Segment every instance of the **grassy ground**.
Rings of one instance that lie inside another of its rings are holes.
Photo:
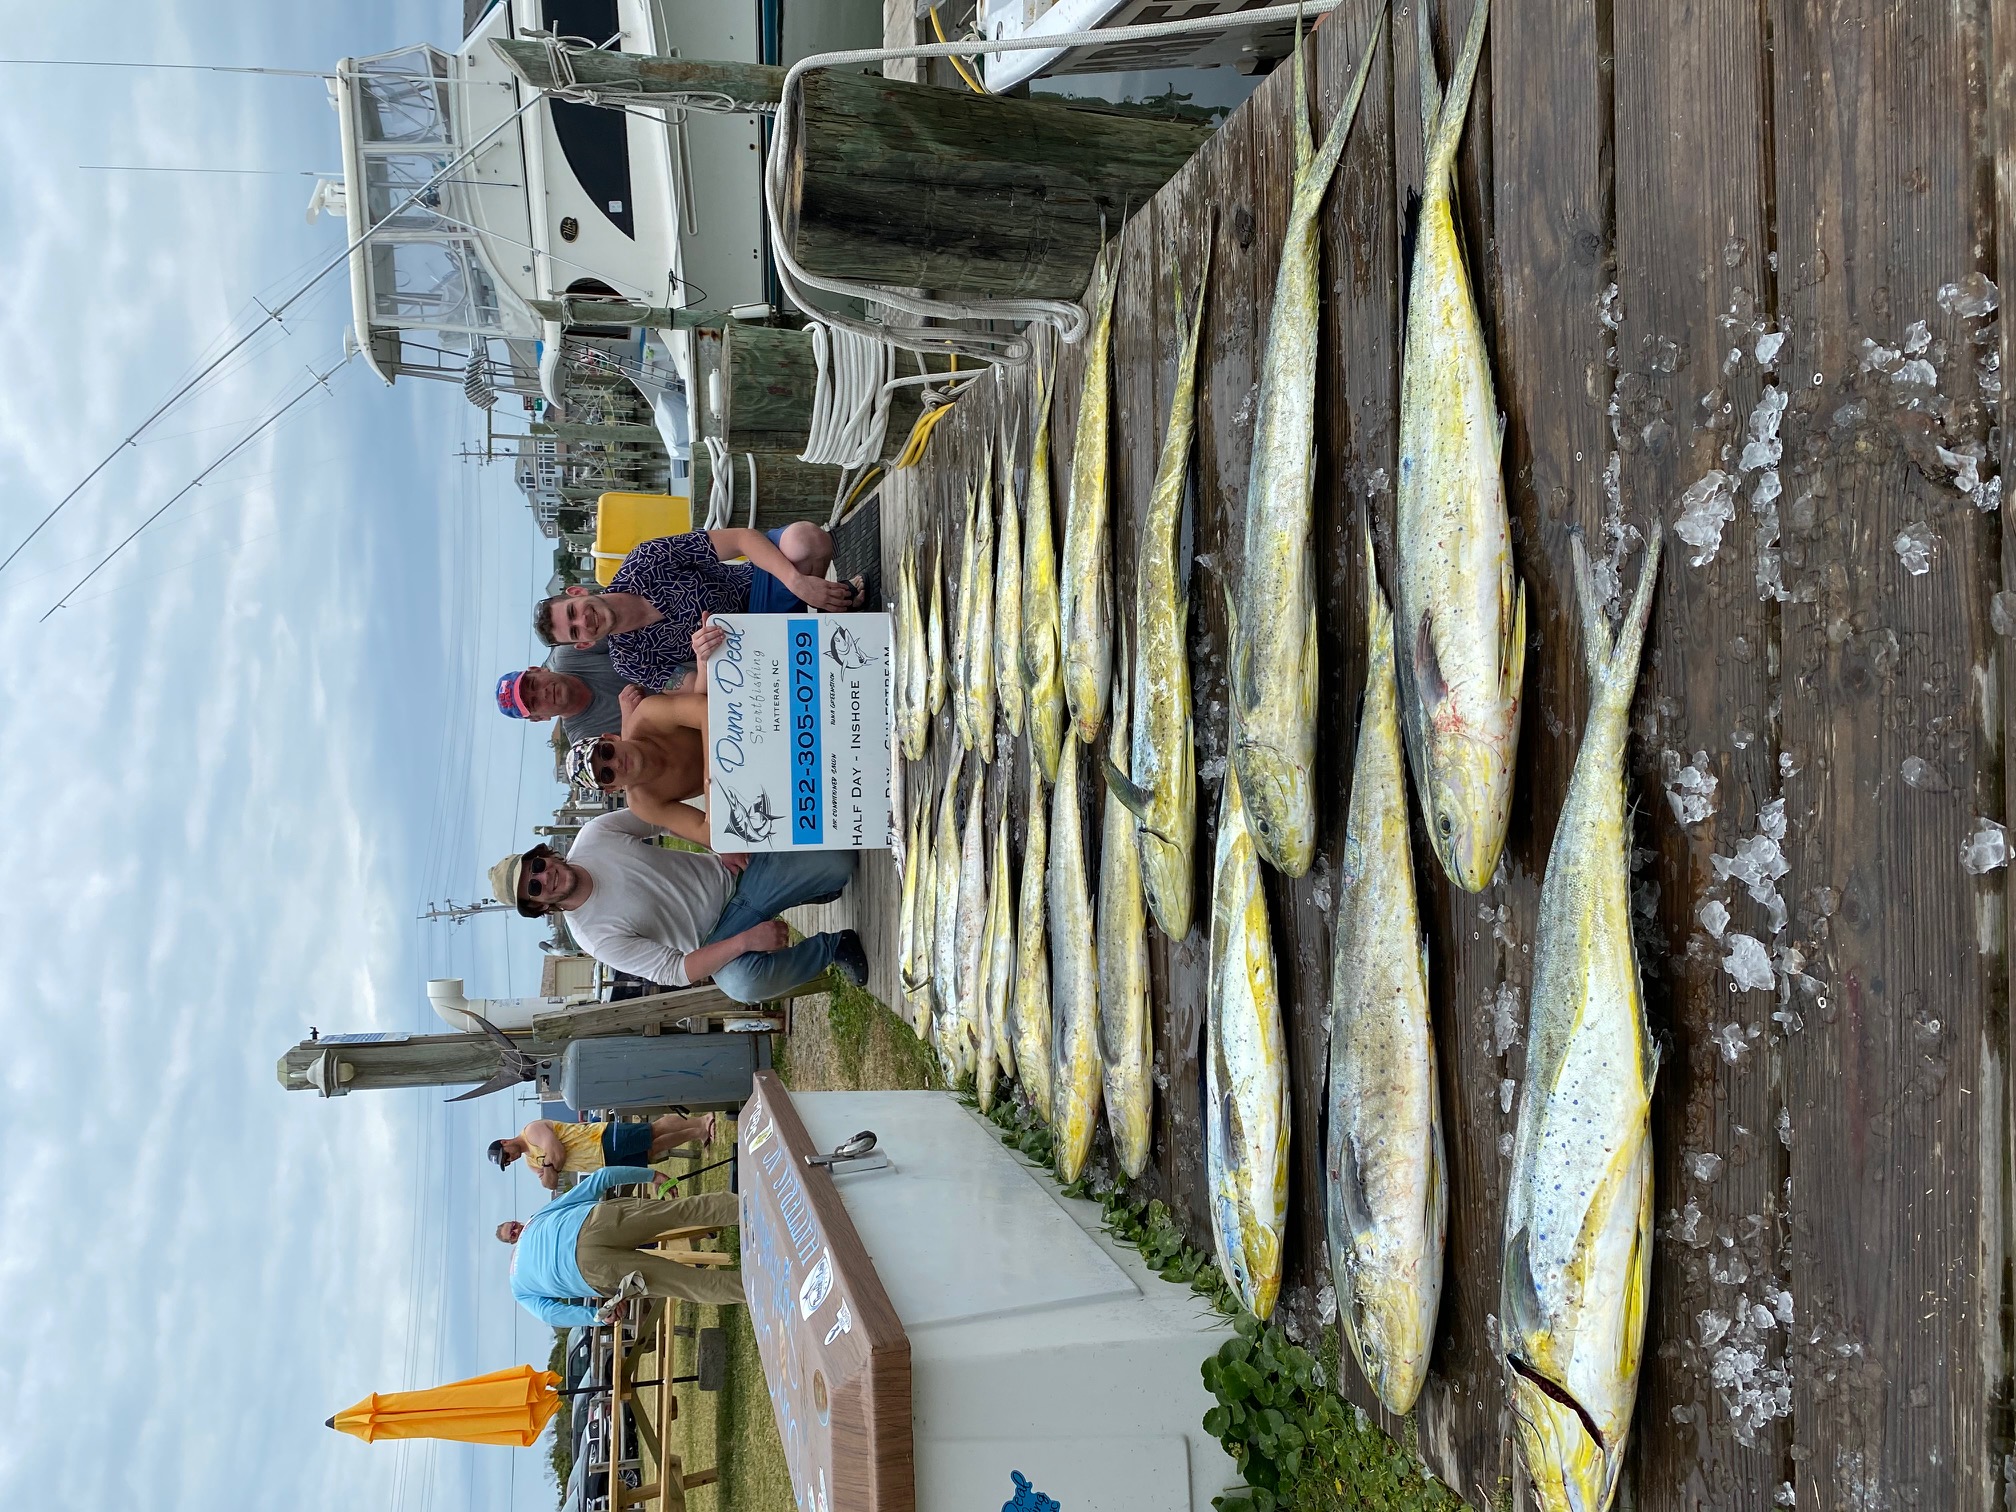
[[[684,1306],[679,1321],[727,1330],[728,1364],[724,1389],[706,1394],[689,1385],[678,1388],[679,1417],[671,1426],[674,1446],[688,1471],[719,1467],[720,1483],[688,1492],[689,1506],[696,1512],[790,1512],[795,1502],[747,1309]],[[940,1087],[934,1057],[899,1019],[868,994],[836,980],[833,992],[797,999],[790,1034],[778,1039],[773,1056],[781,1077],[794,1091]],[[673,1374],[694,1373],[696,1340],[678,1339]],[[705,1164],[726,1157],[734,1134],[724,1119]],[[699,1178],[698,1191],[726,1191],[728,1172],[725,1167]],[[665,1167],[675,1175],[685,1167],[675,1160]],[[642,1393],[649,1407],[656,1392]]]

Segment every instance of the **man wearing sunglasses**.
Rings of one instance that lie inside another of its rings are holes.
[[[854,986],[866,983],[868,963],[859,935],[853,930],[815,934],[792,944],[791,932],[777,915],[795,906],[837,899],[855,871],[854,857],[847,851],[715,855],[666,849],[655,842],[668,830],[632,809],[600,815],[583,827],[564,859],[542,844],[499,861],[489,872],[492,895],[532,919],[556,909],[567,914],[571,934],[600,961],[665,987],[682,987],[712,980],[730,999],[752,1003],[787,997],[813,983],[832,965]]]
[[[683,801],[707,791],[704,752],[706,697],[702,692],[650,695],[632,704],[622,735],[593,736],[573,742],[565,762],[570,783],[586,794],[624,792],[629,809],[681,838],[711,849],[706,812]]]
[[[784,613],[807,609],[830,612],[860,608],[865,598],[865,584],[832,582],[824,576],[832,560],[832,537],[823,527],[800,521],[770,532],[738,528],[693,532],[646,541],[631,550],[602,594],[579,585],[534,606],[534,630],[548,646],[570,644],[585,650],[605,641],[615,672],[643,688],[670,691],[685,685],[696,660],[695,639],[710,613]]]

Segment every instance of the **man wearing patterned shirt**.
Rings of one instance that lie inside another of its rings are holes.
[[[694,532],[642,542],[627,555],[605,592],[597,595],[578,585],[535,606],[533,627],[547,645],[571,644],[584,650],[607,638],[612,668],[628,681],[649,688],[672,690],[684,684],[697,658],[695,639],[712,613],[786,613],[806,608],[833,613],[858,607],[866,589],[861,582],[839,583],[824,578],[832,556],[832,536],[822,527],[798,521],[771,533],[739,528]]]

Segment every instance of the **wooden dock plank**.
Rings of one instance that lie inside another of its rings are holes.
[[[1721,904],[1734,931],[1770,940],[1765,911],[1738,887],[1717,884],[1711,855],[1733,855],[1779,787],[1774,699],[1778,612],[1756,587],[1760,528],[1752,472],[1714,560],[1691,567],[1697,548],[1670,536],[1641,696],[1645,724],[1632,776],[1650,811],[1640,833],[1658,854],[1644,881],[1657,910],[1642,959],[1649,1016],[1666,1049],[1654,1103],[1656,1204],[1661,1217],[1644,1372],[1634,1479],[1641,1508],[1769,1508],[1792,1471],[1783,1417],[1731,1416],[1736,1395],[1710,1383],[1715,1356],[1696,1320],[1733,1317],[1787,1287],[1779,1244],[1779,1194],[1790,1156],[1776,1135],[1781,1058],[1763,997],[1732,997],[1721,963],[1726,948],[1697,921],[1703,904]],[[1615,338],[1614,421],[1626,520],[1638,531],[1663,530],[1679,496],[1715,469],[1736,476],[1747,421],[1772,375],[1754,358],[1761,329],[1774,326],[1764,25],[1756,0],[1716,0],[1691,14],[1645,8],[1616,13],[1616,254],[1621,313]],[[1716,782],[1713,814],[1687,827],[1660,795],[1665,753],[1684,764],[1701,750]],[[1761,1031],[1729,1060],[1712,1034],[1734,1018]],[[1754,1342],[1769,1369],[1782,1369],[1786,1333],[1774,1326]],[[1740,1268],[1717,1241],[1726,1233],[1741,1247]],[[1636,553],[1623,567],[1627,587],[1638,569]]]
[[[2016,170],[1987,153],[2016,110],[2016,22],[1987,33],[1991,0],[1924,17],[1851,0],[1846,18],[1802,0],[1714,0],[1670,14],[1500,0],[1458,167],[1464,233],[1508,425],[1506,474],[1531,628],[1518,794],[1503,880],[1481,897],[1451,893],[1425,845],[1418,850],[1450,1153],[1451,1229],[1438,1345],[1414,1424],[1384,1422],[1477,1507],[1526,1503],[1512,1465],[1493,1339],[1504,1176],[1502,1086],[1524,1070],[1496,1006],[1525,1007],[1540,876],[1587,705],[1567,546],[1574,527],[1604,556],[1610,453],[1618,452],[1623,519],[1641,530],[1670,527],[1681,491],[1714,466],[1732,472],[1766,375],[1754,359],[1755,317],[1785,328],[1784,607],[1758,597],[1754,469],[1712,562],[1670,535],[1631,751],[1648,1008],[1666,1055],[1654,1108],[1660,1236],[1628,1494],[1641,1509],[1767,1508],[1789,1480],[1802,1507],[1987,1506],[2009,1449],[2006,872],[1972,879],[1955,859],[1976,812],[2006,817],[2001,720],[2016,722],[2016,659],[1999,657],[1987,610],[2013,543],[1950,489],[1913,472],[1887,410],[1837,428],[1841,405],[1886,391],[1854,370],[1861,335],[1898,345],[1911,319],[1930,321],[1941,393],[1965,406],[1977,351],[1935,290],[2016,243]],[[1304,1335],[1322,1315],[1321,1149],[1329,914],[1363,663],[1356,513],[1369,500],[1390,563],[1404,211],[1421,173],[1412,5],[1398,9],[1325,215],[1316,546],[1323,575],[1320,858],[1309,879],[1268,882],[1289,1015],[1295,1168],[1282,1317]],[[1290,74],[1283,68],[1122,235],[1113,454],[1116,611],[1130,619],[1134,545],[1165,422],[1177,340],[1166,263],[1216,239],[1198,402],[1190,629],[1199,767],[1198,897],[1206,896],[1226,724],[1224,586],[1237,580],[1252,417],[1288,195]],[[1203,929],[1182,943],[1150,936],[1159,1070],[1154,1162],[1137,1191],[1166,1199],[1192,1241],[1210,1247],[1202,1172]],[[886,574],[899,527],[939,535],[956,563],[964,487],[1000,404],[1025,404],[1027,376],[1011,374],[1002,395],[982,383],[938,431],[922,468],[884,488]],[[1757,1367],[1790,1369],[1793,1419],[1757,1421],[1741,1444],[1699,1320],[1783,1287],[1797,1322],[1769,1329]],[[1788,1002],[1805,1027],[1787,1034],[1770,994],[1733,995],[1697,910],[1713,897],[1741,930],[1806,956]],[[1779,754],[1790,756],[1785,935],[1773,939],[1769,910],[1715,875],[1780,790]],[[1356,7],[1325,19],[1308,42],[1319,132],[1340,98],[1372,22]],[[1682,827],[1660,790],[1665,751],[1707,753],[1720,806],[1704,823]],[[1051,481],[1061,544],[1083,345],[1060,349]],[[1904,574],[1891,542],[1922,517],[1941,537],[1930,575]],[[894,889],[865,882],[852,896],[864,929],[894,937]],[[1024,755],[1020,744],[989,782],[1021,831]],[[1433,17],[1445,72],[1469,18],[1468,0],[1449,0]],[[1732,1065],[1712,1036],[1732,1020],[1760,1032]],[[1936,766],[1944,791],[1901,780],[1906,755]],[[1619,330],[1602,323],[1611,280],[1621,288]],[[1088,856],[1097,858],[1097,799],[1085,805]],[[1340,1389],[1372,1405],[1348,1363]]]
[[[1905,9],[1859,0],[1837,5],[1776,0],[1771,9],[1781,300],[1798,398],[1787,418],[1787,553],[1799,566],[1783,622],[1789,876],[1782,883],[1820,992],[1784,1051],[1791,1113],[1791,1246],[1799,1351],[1793,1386],[1795,1483],[1801,1509],[1904,1505],[1985,1508],[1999,1495],[2000,1467],[1989,1453],[1990,1363],[1998,1288],[1997,1177],[1976,1103],[1998,1092],[1986,1005],[2004,990],[2003,962],[1975,945],[1984,893],[1956,860],[1972,824],[1978,743],[1974,689],[1991,656],[1982,603],[1997,532],[1950,485],[1925,476],[1939,405],[1900,410],[1898,385],[1858,362],[1859,337],[1899,345],[1913,320],[1930,322],[1939,391],[1963,408],[1972,401],[1972,363],[1960,323],[1936,306],[1938,286],[1968,270],[1990,228],[1976,220],[1987,165],[1978,157],[1967,82],[1981,42],[1977,7]],[[1929,572],[1908,573],[1893,543],[1920,524],[1939,537]],[[1905,778],[1906,761],[1927,762],[1916,785]]]

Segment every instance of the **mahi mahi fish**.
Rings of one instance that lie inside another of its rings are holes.
[[[1518,1111],[1508,1186],[1498,1317],[1519,1444],[1539,1506],[1550,1512],[1605,1512],[1617,1491],[1641,1358],[1653,1237],[1653,1183],[1649,1104],[1659,1059],[1647,1028],[1633,934],[1623,765],[1631,704],[1662,543],[1655,531],[1648,540],[1639,582],[1614,644],[1581,540],[1573,542],[1591,695],[1586,727],[1552,844],[1540,900],[1525,1081]]]
[[[1055,372],[1046,374],[1039,364],[1033,410],[1036,417],[1028,479],[1025,529],[1023,539],[1021,666],[1027,700],[1026,715],[1033,757],[1046,782],[1055,784],[1065,730],[1065,711],[1061,672],[1060,615],[1057,559],[1054,547],[1050,475],[1050,418]]]
[[[934,1041],[948,1082],[957,1079],[958,1065],[956,1038],[959,929],[960,838],[957,817],[958,786],[964,753],[955,749],[951,769],[944,781],[932,851],[934,866],[932,882],[933,920],[932,976],[935,995]]]
[[[901,675],[898,693],[898,731],[903,757],[914,763],[923,757],[929,729],[929,664],[916,580],[917,554],[914,546],[906,546],[899,567],[898,641]]]
[[[995,975],[996,915],[1002,902],[989,887],[986,894],[982,919],[979,925],[978,970],[974,995],[975,1053],[975,1092],[979,1108],[984,1113],[991,1110],[997,1078],[997,1064],[992,1019],[993,1004],[991,991]]]
[[[1017,923],[1015,976],[1012,1009],[1015,1066],[1022,1086],[1039,1117],[1049,1124],[1052,1116],[1050,1075],[1051,1027],[1050,964],[1044,922],[1048,843],[1043,784],[1037,761],[1029,762],[1029,784]]]
[[[953,1038],[960,1072],[976,1073],[984,989],[982,963],[987,917],[987,865],[983,835],[986,782],[985,767],[979,770],[968,798],[959,858],[956,1025]]]
[[[1444,1149],[1428,1003],[1426,946],[1420,930],[1408,817],[1407,778],[1397,717],[1392,616],[1381,591],[1368,527],[1365,542],[1368,610],[1367,677],[1351,787],[1333,953],[1330,1020],[1325,1219],[1339,1319],[1359,1368],[1386,1409],[1398,1415],[1410,1411],[1425,1379],[1441,1289],[1447,1206]]]
[[[1014,489],[1013,449],[1005,430],[1000,438],[999,496],[1000,520],[996,539],[997,561],[994,612],[995,678],[999,712],[1011,735],[1019,735],[1023,729],[1025,696],[1020,668],[1021,642],[1021,581],[1023,572],[1020,515]]]
[[[1014,930],[1015,901],[1011,891],[1007,831],[1008,817],[1005,801],[997,823],[988,910],[988,968],[985,987],[985,1019],[987,1042],[981,1053],[983,1066],[990,1064],[1000,1078],[1012,1078],[1015,1074],[1010,1013],[1016,958]]]
[[[1113,594],[1110,558],[1109,435],[1111,384],[1110,364],[1112,315],[1118,256],[1110,248],[1097,262],[1092,330],[1087,345],[1073,452],[1060,589],[1060,623],[1063,642],[1063,684],[1072,726],[1081,742],[1092,745],[1105,719],[1112,665]]]
[[[1139,853],[1133,841],[1134,817],[1113,792],[1105,795],[1097,915],[1099,975],[1099,1028],[1107,1121],[1119,1163],[1129,1179],[1140,1176],[1150,1151],[1153,1098],[1152,1067],[1152,1018],[1149,999],[1146,918]],[[1128,680],[1124,660],[1115,677],[1109,751],[1118,749],[1128,727]]]
[[[1318,688],[1317,608],[1312,537],[1316,381],[1321,307],[1319,213],[1363,94],[1379,34],[1368,43],[1349,92],[1318,152],[1310,129],[1299,25],[1294,56],[1292,196],[1275,289],[1258,397],[1244,518],[1243,557],[1238,603],[1241,632],[1230,643],[1231,762],[1237,769],[1254,843],[1263,857],[1287,876],[1302,876],[1312,864],[1315,839],[1314,759]]]
[[[1452,174],[1488,20],[1489,0],[1478,0],[1447,95],[1441,101],[1428,142],[1405,329],[1397,502],[1397,657],[1407,751],[1431,844],[1451,881],[1472,893],[1488,886],[1496,870],[1509,821],[1520,718],[1526,631],[1526,594],[1514,571],[1501,463],[1502,433],[1484,341],[1455,222]],[[1424,17],[1419,26],[1422,78],[1432,91],[1434,66]]]
[[[984,764],[992,764],[995,752],[995,712],[994,576],[995,556],[993,477],[993,447],[989,441],[978,492],[978,510],[972,526],[976,530],[968,615],[966,675],[968,691],[968,721],[971,738]]]
[[[934,717],[942,710],[946,696],[946,673],[944,628],[942,548],[934,546],[929,612],[926,630],[926,702],[927,718]]]
[[[1206,1167],[1214,1243],[1220,1267],[1243,1304],[1262,1321],[1271,1315],[1280,1289],[1287,1199],[1290,1113],[1283,1025],[1259,854],[1248,826],[1236,769],[1228,764],[1221,798],[1211,895],[1212,912],[1207,973]]]
[[[928,794],[919,792],[906,820],[909,839],[899,906],[899,936],[900,984],[911,1026],[921,1039],[927,1035],[930,1008],[928,922],[930,914],[929,897],[921,897],[920,877],[929,877],[930,864],[926,848]]]
[[[962,536],[959,575],[954,591],[951,662],[951,698],[955,731],[962,749],[970,749],[973,743],[969,666],[972,654],[969,636],[976,554],[975,486],[969,480],[966,492],[965,528]]]
[[[1133,669],[1134,702],[1130,773],[1123,775],[1108,763],[1108,785],[1137,816],[1136,841],[1146,901],[1163,933],[1173,941],[1187,937],[1193,918],[1196,782],[1190,673],[1186,640],[1188,601],[1178,562],[1182,508],[1195,422],[1195,379],[1213,238],[1207,229],[1188,330],[1181,346],[1169,420],[1137,555]],[[1180,272],[1171,268],[1178,325],[1184,319]]]
[[[1079,748],[1074,739],[1065,744],[1053,797],[1048,868],[1053,1009],[1051,1069],[1052,1126],[1057,1174],[1066,1185],[1077,1180],[1085,1168],[1100,1110],[1102,1072],[1098,1031],[1098,950],[1089,898],[1079,794]]]

